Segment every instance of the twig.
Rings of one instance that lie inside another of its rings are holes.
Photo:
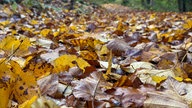
[[[100,74],[98,81],[94,89],[93,94],[93,95],[92,108],[95,108],[94,103],[95,99],[96,91],[101,79],[102,74]]]
[[[1,62],[0,65],[7,60],[10,60],[14,54],[18,51],[20,47],[23,42],[23,40],[21,40],[19,46],[14,50],[16,51],[12,51],[14,52],[7,57],[6,58],[6,59]]]

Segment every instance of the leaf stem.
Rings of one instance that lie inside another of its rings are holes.
[[[23,40],[21,40],[19,46],[15,49],[16,50],[11,53],[13,54],[10,54],[10,55],[6,57],[6,59],[1,62],[0,65],[4,62],[9,59],[10,60],[14,54],[18,51],[20,47],[23,42]]]
[[[101,79],[102,74],[100,74],[98,81],[94,89],[93,94],[92,107],[93,108],[95,108],[94,103],[95,99],[96,91]]]

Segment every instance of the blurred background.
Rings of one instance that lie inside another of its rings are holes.
[[[136,9],[143,10],[149,10],[160,11],[164,11],[181,12],[192,11],[192,0],[89,0],[92,2],[97,4],[112,3],[120,4],[126,6]],[[84,0],[80,0],[78,1],[82,1]]]
[[[33,5],[37,6],[38,4],[43,2],[44,3],[49,4],[60,1],[58,2],[68,3],[68,7],[69,9],[73,9],[76,3],[87,4],[87,3],[97,5],[108,4],[110,3],[123,5],[133,9],[142,10],[149,10],[163,12],[167,11],[170,12],[185,12],[192,11],[192,0],[0,0],[0,4],[12,4],[16,3],[18,4],[22,3],[28,6],[33,6]]]

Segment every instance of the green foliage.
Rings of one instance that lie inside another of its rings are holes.
[[[146,10],[161,11],[161,12],[164,11],[178,12],[179,11],[178,8],[178,4],[177,0],[153,0],[153,4],[149,5],[143,5],[141,1],[143,0],[90,0],[90,2],[93,2],[99,4],[108,3],[112,3],[121,4],[127,6],[128,6],[135,9]],[[187,11],[188,11],[192,10],[192,0],[187,0],[186,3]],[[147,1],[145,0],[144,0],[145,2]]]
[[[39,8],[41,8],[41,5],[39,1],[37,0],[23,0],[22,3],[24,5],[30,8],[34,7]]]

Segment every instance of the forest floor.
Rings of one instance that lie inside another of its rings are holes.
[[[69,10],[62,8],[58,10],[58,7],[62,7],[61,3],[56,3],[50,6],[57,8],[43,8],[41,12],[34,8],[29,8],[19,5],[2,5],[0,12],[0,104],[0,108],[5,108],[9,107],[14,108],[60,108],[76,107],[88,108],[123,107],[143,107],[147,108],[152,107],[157,107],[176,108],[180,107],[185,108],[192,107],[192,16],[191,12],[184,13],[164,12],[140,11],[131,9],[120,5],[112,4],[106,4],[99,6],[91,4],[87,5],[83,4],[76,4],[74,10]]]

